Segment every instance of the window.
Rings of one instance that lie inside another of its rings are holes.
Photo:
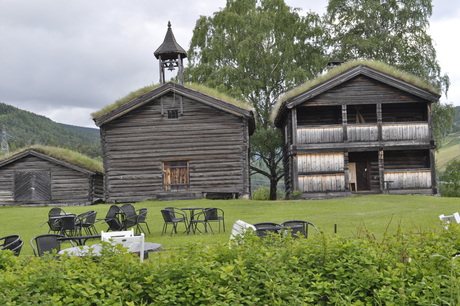
[[[172,191],[187,190],[189,187],[189,161],[169,161],[167,162],[163,162],[163,185],[165,191]]]
[[[174,110],[169,110],[167,111],[168,115],[168,119],[172,119],[179,118],[179,113],[178,109],[172,109]]]
[[[45,201],[51,199],[51,176],[49,171],[16,171],[14,179],[14,195],[15,201]]]

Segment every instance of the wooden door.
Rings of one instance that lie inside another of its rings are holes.
[[[165,191],[170,191],[187,190],[189,186],[189,166],[187,161],[173,161],[169,162],[163,162],[163,185]]]
[[[51,200],[51,176],[49,171],[15,171],[14,186],[14,195],[15,201],[46,201]]]

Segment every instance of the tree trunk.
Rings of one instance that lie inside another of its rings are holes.
[[[276,200],[277,198],[277,185],[278,181],[277,179],[273,179],[273,177],[271,177],[270,180],[270,200]]]

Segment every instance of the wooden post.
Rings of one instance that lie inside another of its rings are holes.
[[[292,175],[292,190],[290,191],[300,190],[299,184],[298,173],[298,169],[297,152],[291,152],[292,154],[292,164],[293,168]],[[295,146],[297,145],[297,113],[296,108],[292,108],[291,110],[292,126],[292,145]]]
[[[343,142],[348,142],[347,127],[347,105],[342,105],[342,116],[343,134]]]
[[[382,132],[382,110],[381,103],[378,103],[376,106],[377,119],[378,137],[378,141],[382,141],[383,137]]]

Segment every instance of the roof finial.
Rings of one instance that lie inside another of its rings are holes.
[[[171,28],[171,23],[172,22],[168,21],[168,28]]]

